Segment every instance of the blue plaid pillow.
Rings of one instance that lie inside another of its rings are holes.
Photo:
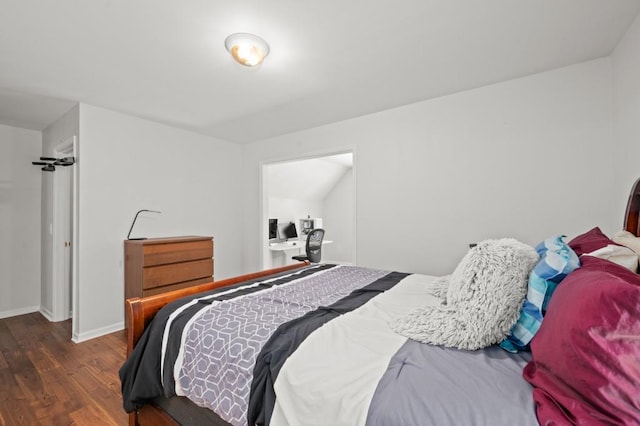
[[[557,236],[546,239],[535,248],[541,258],[529,275],[528,284],[528,292],[520,312],[520,317],[511,330],[509,335],[499,346],[510,352],[516,352],[527,349],[531,340],[540,327],[550,299],[557,285],[571,272],[579,267],[580,263],[577,255],[563,240],[563,236]]]

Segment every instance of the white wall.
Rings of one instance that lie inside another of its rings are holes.
[[[0,318],[36,311],[40,308],[40,256],[41,245],[40,234],[41,178],[43,171],[30,163],[40,158],[42,141],[41,132],[0,125]]]
[[[135,212],[144,207],[164,212],[155,219],[142,220],[138,231],[148,236],[199,234],[215,236],[215,273],[217,279],[260,268],[260,163],[289,156],[308,156],[323,152],[357,148],[357,240],[359,265],[435,274],[448,273],[466,250],[468,243],[491,237],[513,236],[532,244],[556,232],[572,236],[597,224],[607,232],[618,230],[628,189],[640,172],[636,160],[640,153],[640,82],[640,25],[637,19],[611,57],[561,69],[241,146],[84,104],[74,109],[42,133],[1,126],[0,216],[0,314],[36,310],[40,302],[40,229],[50,219],[40,217],[41,172],[29,163],[37,156],[52,154],[52,147],[73,135],[80,135],[80,314],[73,331],[80,340],[122,327],[123,307],[122,243]],[[51,195],[44,180],[42,203]],[[615,105],[615,150],[612,146],[614,130],[612,105]]]
[[[614,205],[616,213],[624,210],[631,185],[640,177],[640,77],[640,25],[640,18],[636,17],[634,22],[620,42],[611,57],[613,71],[616,139],[615,148],[615,183],[614,187],[615,201]],[[622,219],[618,214],[617,220],[622,224]]]
[[[354,216],[354,210],[355,204],[353,183],[354,185],[353,169],[349,169],[342,177],[331,192],[327,194],[324,200],[323,226],[326,231],[325,238],[334,242],[323,246],[322,257],[324,262],[353,263],[353,242],[355,241]]]
[[[260,236],[259,221],[260,200],[259,183],[260,162],[285,156],[308,155],[314,152],[355,145],[357,149],[357,237],[357,265],[434,274],[449,273],[468,248],[466,244],[488,238],[512,236],[531,244],[557,233],[574,235],[596,225],[609,232],[614,226],[611,211],[613,179],[611,69],[609,59],[601,59],[515,80],[249,144],[243,147],[245,167],[243,178],[245,247],[255,247]],[[259,269],[259,252],[248,249],[243,270]]]
[[[214,235],[214,267],[216,280],[241,273],[241,218],[238,180],[241,174],[241,146],[85,104],[80,104],[80,156],[78,164],[80,177],[79,283],[79,335],[74,337],[81,340],[121,328],[123,324],[123,243],[135,213],[140,209],[158,210],[163,213],[141,224],[140,232],[144,232],[146,237],[181,235]]]

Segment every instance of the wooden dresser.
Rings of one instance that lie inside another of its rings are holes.
[[[199,284],[213,281],[213,237],[187,236],[183,237],[155,238],[140,240],[124,240],[124,253],[125,257],[124,270],[125,299],[135,297],[143,297],[158,294]]]

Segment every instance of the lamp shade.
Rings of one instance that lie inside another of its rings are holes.
[[[265,40],[255,35],[247,33],[235,33],[227,37],[225,41],[225,47],[231,54],[236,61],[241,64],[247,66],[255,66],[261,63],[269,53],[270,49]]]

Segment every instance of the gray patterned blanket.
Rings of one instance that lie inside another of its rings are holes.
[[[278,327],[324,305],[329,305],[346,296],[353,291],[369,284],[388,273],[377,270],[344,266],[329,269],[279,285],[228,300],[218,301],[204,307],[191,319],[185,332],[183,349],[175,363],[174,372],[177,394],[186,396],[198,405],[210,408],[227,421],[235,425],[247,425],[247,408],[255,361],[264,344]]]

